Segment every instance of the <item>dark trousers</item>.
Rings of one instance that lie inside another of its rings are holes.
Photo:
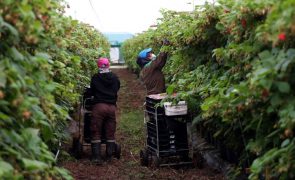
[[[116,110],[116,106],[111,104],[99,103],[98,103],[93,106],[92,112],[91,129],[91,135],[92,139],[91,142],[93,143],[97,142],[101,142],[102,131],[105,132],[105,135],[107,142],[114,142],[115,140],[116,120],[116,113],[115,115]],[[105,127],[104,131],[103,130]]]

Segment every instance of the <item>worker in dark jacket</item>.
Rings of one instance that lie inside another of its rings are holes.
[[[162,52],[157,56],[155,56],[152,52],[152,48],[148,48],[141,51],[138,56],[137,60],[137,64],[140,66],[141,70],[141,78],[146,87],[147,93],[147,95],[163,93],[166,91],[164,73],[163,75],[162,69],[166,63],[167,56],[167,52]]]
[[[120,82],[117,76],[109,70],[110,65],[108,58],[99,58],[97,62],[98,67],[100,71],[92,77],[90,86],[91,92],[94,97],[93,99],[94,105],[92,111],[91,129],[91,133],[92,141],[91,139],[92,155],[92,160],[98,165],[102,164],[101,153],[101,140],[102,128],[105,128],[105,133],[107,143],[106,144],[106,155],[108,160],[111,160],[115,145],[116,116],[115,114],[116,108],[117,96],[120,86]]]

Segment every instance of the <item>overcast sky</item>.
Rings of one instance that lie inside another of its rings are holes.
[[[118,32],[139,33],[143,31],[148,29],[150,25],[156,24],[157,18],[161,17],[160,8],[165,9],[181,11],[189,11],[193,9],[193,5],[202,4],[207,0],[139,0],[66,0],[70,6],[67,10],[67,14],[71,16],[75,19],[79,20],[92,25],[102,32]],[[92,3],[93,9],[91,6]]]

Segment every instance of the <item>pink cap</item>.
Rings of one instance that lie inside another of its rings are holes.
[[[110,67],[109,60],[106,58],[99,58],[97,62],[98,69],[99,68],[109,68]]]

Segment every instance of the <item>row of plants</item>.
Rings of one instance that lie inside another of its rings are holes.
[[[210,132],[215,141],[219,141],[218,146],[224,146],[238,158],[236,169],[230,176],[237,176],[241,173],[246,173],[250,179],[264,178],[269,179],[291,179],[295,177],[295,140],[294,136],[295,122],[295,96],[293,89],[295,85],[294,75],[295,71],[295,0],[260,0],[256,1],[246,0],[242,1],[226,0],[219,0],[218,3],[197,6],[193,12],[186,12],[162,11],[163,17],[158,21],[156,29],[150,29],[125,42],[122,48],[125,59],[130,68],[139,73],[139,68],[136,64],[136,56],[143,48],[152,47],[155,52],[168,51],[170,55],[164,71],[165,73],[168,93],[177,92],[179,97],[188,101],[191,111],[196,114],[193,123],[204,128]],[[168,39],[172,44],[168,47],[161,47],[162,39]]]
[[[66,138],[66,124],[69,117],[69,111],[73,110],[85,85],[89,84],[89,79],[96,70],[95,59],[99,56],[106,56],[110,46],[107,40],[102,34],[92,27],[74,20],[64,15],[65,3],[61,0],[24,0],[20,1],[0,0],[0,130],[0,179],[72,179],[71,175],[64,169],[57,166],[54,152],[58,149],[58,143]]]

